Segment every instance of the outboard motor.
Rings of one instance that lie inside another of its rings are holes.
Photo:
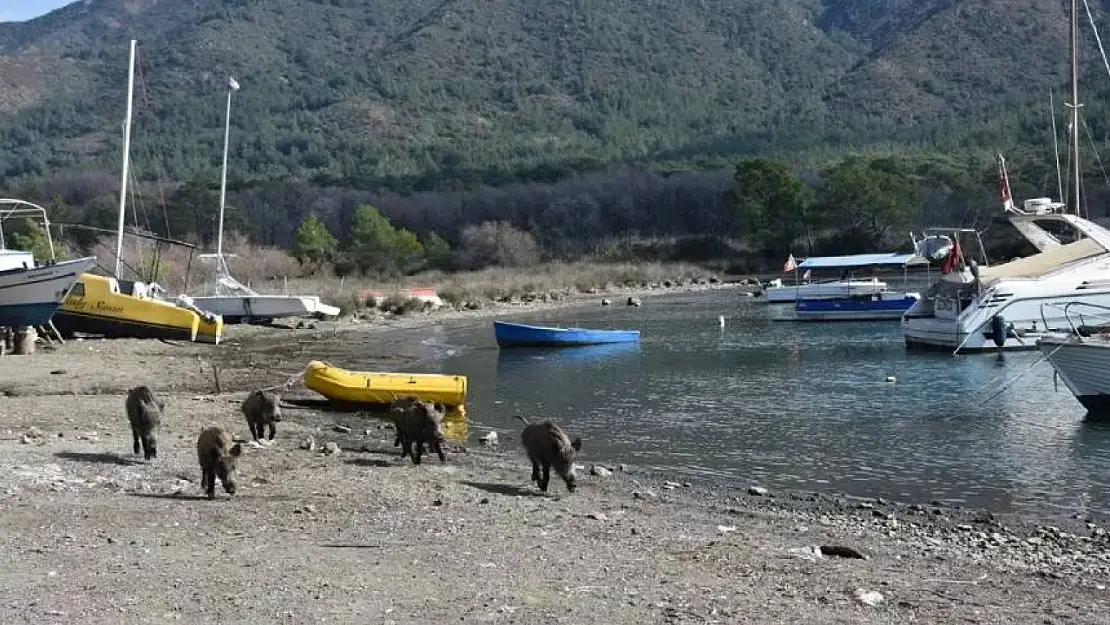
[[[1004,317],[1001,315],[995,315],[991,320],[991,337],[997,348],[1003,348],[1007,336],[1007,326]]]

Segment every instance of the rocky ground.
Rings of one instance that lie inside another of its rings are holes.
[[[497,450],[472,441],[450,447],[446,465],[433,458],[416,468],[392,446],[392,432],[381,422],[352,415],[288,407],[273,445],[246,444],[236,496],[202,499],[194,443],[200,428],[214,423],[249,437],[237,405],[251,386],[279,383],[303,369],[315,340],[355,340],[372,334],[384,367],[402,366],[409,357],[402,330],[422,321],[409,319],[386,331],[367,324],[285,331],[283,357],[261,330],[236,330],[228,344],[218,347],[130,341],[72,341],[56,351],[0,359],[4,382],[0,387],[0,542],[6,565],[0,569],[0,623],[431,623],[464,622],[540,624],[750,623],[1109,623],[1110,540],[1101,526],[1081,518],[1056,529],[976,511],[799,493],[769,492],[752,484],[708,485],[678,483],[626,466],[594,467],[586,440],[580,489],[569,496],[557,479],[546,497],[529,483],[529,467],[512,433],[505,433]],[[148,463],[134,456],[123,406],[126,389],[140,382],[150,383],[168,402],[157,459]],[[266,343],[265,368],[251,346]],[[215,394],[214,366],[219,369],[222,394]]]

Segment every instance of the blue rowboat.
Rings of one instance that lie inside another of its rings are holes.
[[[550,327],[494,321],[495,338],[500,347],[549,347],[574,346],[639,342],[639,330],[600,330],[577,328],[564,328]]]

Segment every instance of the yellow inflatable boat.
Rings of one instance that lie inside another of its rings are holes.
[[[348,371],[320,361],[311,361],[303,374],[303,382],[306,387],[333,402],[364,405],[369,412],[384,413],[393,400],[400,397],[415,396],[422,400],[444,404],[448,409],[443,425],[447,437],[456,440],[466,440],[469,431],[464,406],[467,393],[467,377],[460,375],[367,372],[356,372]]]
[[[303,374],[303,381],[306,387],[333,401],[365,404],[388,405],[398,397],[415,396],[422,400],[440,403],[450,407],[462,406],[465,402],[467,393],[467,377],[459,375],[366,372],[348,371],[320,361],[311,361]]]

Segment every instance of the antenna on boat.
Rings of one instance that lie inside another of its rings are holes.
[[[125,210],[128,178],[129,172],[129,156],[131,132],[132,103],[134,87],[134,71],[137,41],[133,39],[130,42],[130,55],[128,81],[128,89],[124,129],[123,156],[120,193],[118,225],[115,270],[114,274],[117,280],[120,276],[120,270],[122,258],[123,235],[125,223]]]

